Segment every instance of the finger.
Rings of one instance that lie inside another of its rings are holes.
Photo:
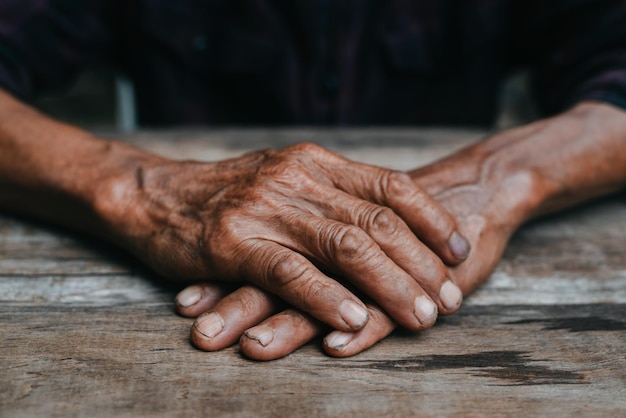
[[[313,264],[302,255],[271,241],[259,240],[251,240],[247,243],[249,259],[243,262],[241,267],[243,276],[260,287],[273,293],[292,305],[336,329],[347,331],[354,331],[364,326],[368,319],[368,314],[364,304],[359,299],[340,284],[321,273]]]
[[[368,305],[368,309],[370,314],[370,320],[367,325],[357,332],[348,333],[341,331],[333,331],[324,338],[323,343],[324,350],[330,355],[336,357],[348,357],[359,353],[369,348],[389,335],[394,329],[396,325],[390,318],[377,307],[372,305]]]
[[[292,309],[288,309],[273,316],[256,326],[245,331],[239,341],[241,350],[244,355],[255,360],[272,360],[286,356],[305,344],[321,333],[325,327],[318,321],[307,315]]]
[[[380,273],[386,276],[374,276],[365,270],[364,274],[367,280],[394,279],[396,284],[389,283],[388,285],[396,288],[395,294],[405,298],[410,295],[397,293],[403,288],[396,282],[403,278],[407,280],[406,276],[396,270],[394,263],[418,283],[438,306],[439,313],[450,314],[459,309],[462,301],[462,295],[448,275],[448,270],[441,260],[414,235],[408,227],[391,209],[364,201],[337,190],[324,192],[335,202],[342,202],[334,208],[322,211],[322,215],[342,222],[360,227],[377,244],[387,257],[373,257],[367,260],[371,265],[386,264]],[[323,232],[328,230],[329,224],[312,215],[302,215],[295,218],[295,226],[291,232],[301,240],[308,235],[307,248],[319,247],[320,236],[332,241],[332,236],[324,237]],[[367,288],[360,287],[389,312],[387,304],[369,292]],[[334,257],[339,254],[330,252],[327,256],[326,263],[335,263],[343,261]],[[341,272],[349,274],[357,267],[349,263]],[[305,247],[299,251],[307,251]],[[403,322],[399,320],[403,325],[408,326]],[[419,296],[416,292],[413,296]]]
[[[471,260],[458,266],[449,269],[452,277],[465,294],[469,294],[488,278],[491,272],[493,272],[500,260],[511,231],[505,232],[501,230],[488,228],[487,225],[489,220],[483,216],[475,215],[470,215],[465,220],[465,229],[469,237],[474,244],[475,252]]]
[[[392,208],[411,228],[427,244],[448,264],[454,265],[464,260],[469,255],[470,245],[458,229],[456,221],[445,209],[414,182],[408,174],[365,164],[351,161],[325,149],[311,144],[300,144],[286,149],[291,154],[301,154],[301,162],[312,164],[312,172],[324,171],[330,184],[352,195],[368,201]]]
[[[343,166],[335,183],[338,188],[350,194],[380,205],[386,206],[394,210],[409,226],[416,235],[423,241],[446,263],[450,265],[456,265],[466,259],[470,251],[470,245],[468,241],[461,233],[455,220],[444,207],[431,197],[422,189],[406,174],[358,163],[349,162]]]
[[[198,283],[187,287],[176,295],[176,311],[182,316],[194,318],[216,305],[219,300],[229,293],[230,287],[223,284],[211,283]]]
[[[455,290],[454,284],[447,278],[447,270],[436,256],[421,244],[411,249],[407,247],[401,248],[401,264],[411,264],[413,276],[393,261],[371,236],[363,230],[355,226],[310,215],[302,214],[290,224],[290,233],[294,235],[292,242],[288,246],[336,272],[340,273],[351,283],[375,301],[393,318],[403,326],[415,330],[425,329],[434,323],[438,310],[446,314],[451,313],[458,309],[462,300],[460,291],[450,292]],[[391,243],[395,246],[402,243]]]
[[[199,316],[194,323],[191,330],[191,341],[197,347],[206,351],[213,351],[222,349],[235,343],[245,330],[257,324],[279,309],[281,305],[274,297],[259,289],[251,286],[245,286],[236,290],[219,301],[211,310]]]

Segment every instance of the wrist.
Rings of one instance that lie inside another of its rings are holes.
[[[473,196],[483,203],[483,207],[495,206],[500,214],[507,213],[506,218],[521,223],[528,219],[576,204],[588,199],[618,190],[626,183],[626,112],[605,104],[588,102],[583,103],[560,115],[521,127],[501,132],[429,166],[416,170],[412,174],[431,195],[449,194],[472,189],[481,191]],[[483,195],[490,196],[486,202]]]
[[[141,223],[141,216],[145,207],[144,191],[149,173],[153,168],[162,164],[168,160],[118,141],[107,141],[106,147],[101,152],[99,161],[94,168],[90,181],[80,181],[83,187],[79,193],[81,198],[94,214],[103,227],[101,235],[110,240],[123,244],[120,240],[122,235],[134,235],[134,231]]]
[[[480,168],[483,188],[491,191],[489,206],[494,210],[493,214],[501,214],[511,221],[513,227],[517,227],[537,214],[558,191],[559,185],[546,175],[542,166],[536,164],[536,153],[533,147],[535,141],[533,136],[542,131],[544,122],[540,121],[535,124],[512,130],[504,131],[489,138],[477,146],[480,150],[481,159]]]
[[[549,195],[551,188],[531,167],[514,162],[511,153],[507,152],[505,144],[512,142],[511,131],[498,134],[456,153],[445,159],[411,172],[411,176],[430,194],[458,217],[465,218],[477,215],[487,219],[494,226],[498,225],[504,229],[512,231],[529,218]]]
[[[554,117],[540,121],[524,127],[502,133],[493,139],[493,143],[488,145],[489,149],[500,155],[496,160],[494,171],[501,171],[505,173],[526,172],[534,178],[535,199],[528,217],[534,217],[572,206],[595,197],[608,194],[623,188],[626,180],[626,112],[607,104],[592,102],[583,102],[568,111]]]

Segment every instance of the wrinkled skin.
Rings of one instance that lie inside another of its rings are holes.
[[[461,151],[443,160],[413,171],[409,175],[454,217],[459,229],[469,240],[472,250],[464,263],[446,266],[448,276],[468,295],[493,272],[511,236],[520,225],[529,219],[623,187],[626,183],[626,112],[605,105],[583,104],[560,116],[498,134],[481,143]],[[187,289],[179,294],[177,308],[183,316],[198,317],[191,331],[191,341],[203,350],[217,350],[239,341],[243,353],[252,359],[269,360],[285,356],[326,330],[318,321],[291,308],[275,314],[282,306],[261,290],[247,286],[226,295],[218,284],[204,283]],[[354,355],[368,348],[388,335],[397,325],[391,316],[377,305],[368,303],[370,321],[357,332],[333,331],[324,338],[324,349],[331,356],[342,357]],[[211,338],[201,333],[204,316],[216,314],[224,319],[224,332]],[[180,302],[185,294],[196,294],[196,303],[184,307]]]
[[[266,293],[254,287],[246,286],[220,299],[225,294],[218,283],[204,283],[196,286],[204,294],[197,304],[186,308],[178,305],[178,309],[183,315],[194,317],[208,310],[210,315],[219,314],[225,323],[234,325],[225,327],[225,332],[208,339],[202,332],[201,316],[192,329],[191,338],[195,345],[206,350],[216,350],[232,344],[239,340],[243,353],[254,359],[268,360],[284,356],[310,340],[326,329],[317,321],[293,309],[289,309],[263,320],[280,308],[281,304]],[[480,284],[494,269],[514,228],[509,217],[498,219],[498,211],[503,208],[482,190],[475,188],[460,187],[443,190],[434,195],[451,214],[456,217],[460,229],[469,240],[472,250],[467,260],[455,267],[447,266],[447,276],[459,283],[466,294]],[[377,304],[367,304],[370,319],[363,329],[357,332],[334,331],[324,339],[324,348],[328,354],[341,357],[356,354],[388,335],[396,326],[396,322]],[[415,181],[427,183],[432,175],[426,171],[411,173]],[[508,187],[527,187],[523,184],[512,185]],[[506,201],[515,207],[520,203]],[[508,214],[516,208],[510,208]],[[240,323],[240,318],[247,319]],[[520,184],[526,180],[519,179]]]
[[[301,144],[284,149],[254,152],[233,160],[211,163],[170,160],[117,141],[104,140],[72,126],[48,118],[0,89],[0,209],[56,223],[113,242],[133,253],[161,275],[182,282],[212,280],[229,284],[253,283],[253,290],[240,289],[224,299],[243,302],[220,317],[217,311],[199,318],[195,327],[204,339],[238,338],[241,332],[233,332],[232,321],[259,321],[275,311],[279,300],[334,329],[351,332],[363,328],[370,318],[365,302],[377,303],[398,323],[414,331],[432,326],[438,314],[451,314],[459,308],[463,294],[447,274],[447,267],[463,262],[471,249],[458,230],[455,219],[405,174],[351,162],[315,145]],[[199,295],[206,307],[208,299],[225,294],[223,288],[218,295]],[[183,293],[178,302],[190,306]],[[256,288],[269,292],[274,299]]]
[[[405,174],[351,162],[315,145],[301,144],[281,150],[255,152],[236,159],[215,163],[179,162],[157,160],[144,163],[135,173],[110,180],[98,190],[97,212],[105,214],[109,228],[117,239],[162,275],[180,280],[197,280],[248,281],[334,328],[349,331],[360,329],[369,320],[365,304],[348,287],[353,288],[379,305],[397,322],[410,329],[423,329],[433,324],[438,313],[449,314],[459,309],[462,294],[447,274],[446,265],[458,265],[467,255],[470,247],[458,233],[456,222],[444,209]],[[212,315],[208,333],[212,334],[224,319]],[[264,306],[257,299],[254,306]]]

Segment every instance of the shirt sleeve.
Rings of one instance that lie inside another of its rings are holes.
[[[85,66],[108,63],[112,65],[115,58],[115,35],[112,29],[119,13],[118,2],[113,0],[1,0],[0,4],[0,86],[23,100],[29,100],[43,91],[61,87],[69,83]]]
[[[588,100],[601,101],[626,109],[626,0],[570,0],[546,2],[541,0],[520,1],[514,11],[513,52],[530,64],[533,75],[533,89],[543,114],[553,114],[563,111],[580,102]]]

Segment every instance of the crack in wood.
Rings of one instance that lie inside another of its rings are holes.
[[[622,331],[626,330],[626,322],[597,316],[590,316],[588,317],[574,317],[560,318],[538,319],[526,319],[509,322],[504,322],[507,324],[544,324],[543,330],[566,330],[570,332],[608,331]]]
[[[348,368],[369,369],[417,373],[450,369],[451,370],[465,369],[471,371],[472,376],[494,378],[511,382],[504,386],[517,385],[523,386],[538,385],[575,384],[586,384],[590,383],[585,375],[573,371],[552,369],[544,365],[532,364],[538,362],[546,362],[550,360],[540,360],[532,359],[527,352],[519,351],[493,351],[467,354],[449,355],[426,355],[396,360],[374,361],[366,361],[361,364],[353,365],[347,365]]]

